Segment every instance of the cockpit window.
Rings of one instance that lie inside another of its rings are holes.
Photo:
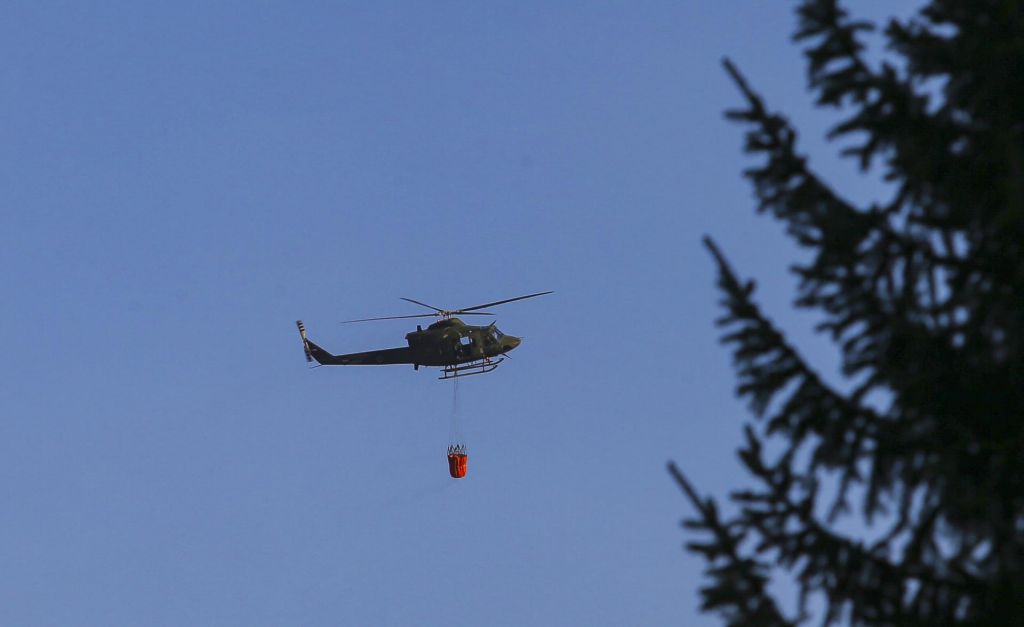
[[[504,336],[504,335],[501,331],[496,328],[498,327],[491,327],[492,335],[492,336],[496,341],[500,341]]]

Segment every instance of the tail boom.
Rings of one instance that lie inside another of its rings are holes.
[[[395,348],[338,355],[332,354],[308,339],[302,321],[296,321],[303,343],[303,347],[308,362],[314,360],[322,365],[378,365],[415,364],[411,349],[407,347]]]

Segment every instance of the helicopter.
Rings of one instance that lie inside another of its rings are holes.
[[[442,309],[407,297],[401,299],[430,309],[433,313],[380,317],[342,321],[347,323],[428,317],[440,318],[425,329],[420,325],[405,336],[408,346],[403,347],[337,355],[332,354],[308,339],[305,327],[301,320],[296,321],[307,362],[311,364],[314,360],[320,365],[378,365],[411,364],[417,370],[422,366],[442,368],[442,380],[492,372],[508,357],[507,353],[521,344],[521,338],[502,333],[494,322],[485,326],[476,326],[465,323],[455,315],[496,315],[481,309],[553,293],[546,291],[453,310]]]

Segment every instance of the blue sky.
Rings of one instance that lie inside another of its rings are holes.
[[[702,562],[683,551],[679,520],[690,511],[663,468],[673,458],[706,493],[721,495],[746,481],[733,452],[749,413],[735,398],[728,353],[717,344],[714,270],[699,237],[712,233],[743,276],[757,277],[761,302],[826,371],[836,362],[829,345],[808,331],[815,317],[793,312],[787,265],[799,256],[770,220],[754,214],[740,132],[721,113],[741,100],[719,65],[728,54],[774,107],[784,109],[804,131],[801,145],[838,187],[860,201],[882,189],[824,147],[822,137],[833,117],[812,109],[799,52],[788,40],[794,24],[790,4],[751,2],[379,3],[305,2],[136,3],[14,2],[0,20],[0,247],[4,359],[0,369],[0,623],[23,625],[335,625],[718,624],[697,611]],[[451,385],[410,367],[306,369],[293,321],[301,317],[318,343],[337,353],[402,345],[408,321],[340,326],[344,318],[420,313],[399,296],[455,308],[541,290],[556,294],[499,308],[498,326],[525,342],[495,374],[459,383],[460,413],[470,452],[468,478],[451,481],[444,459],[452,410]],[[858,6],[868,18],[884,15],[888,2]]]

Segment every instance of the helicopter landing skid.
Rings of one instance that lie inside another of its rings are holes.
[[[505,358],[500,358],[496,360],[483,360],[457,365],[449,366],[445,366],[442,371],[442,376],[437,379],[442,380],[454,379],[474,375],[483,374],[494,371]]]

